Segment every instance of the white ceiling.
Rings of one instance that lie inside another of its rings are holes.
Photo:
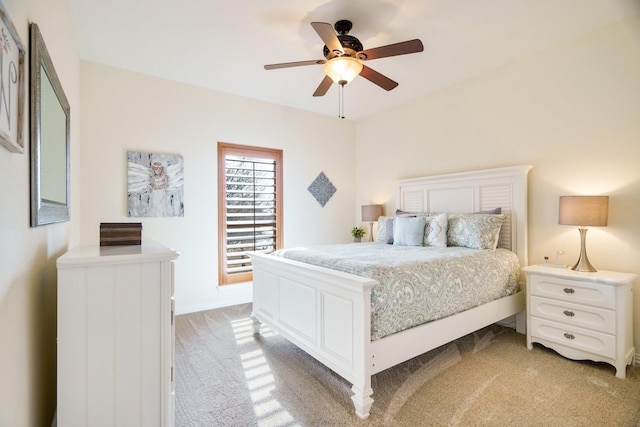
[[[316,65],[265,71],[264,64],[317,59],[322,59],[323,43],[310,25],[313,21],[333,23],[341,18],[353,21],[352,34],[362,42],[365,49],[417,38],[421,39],[425,47],[425,52],[367,61],[368,66],[398,82],[399,86],[389,93],[360,77],[345,86],[345,112],[348,119],[355,120],[381,112],[420,97],[430,92],[469,78],[616,21],[640,11],[640,0],[285,0],[241,0],[237,1],[207,0],[70,0],[74,27],[82,59],[256,99],[337,117],[338,109],[338,90],[335,84],[324,97],[311,97],[323,77],[322,66]]]

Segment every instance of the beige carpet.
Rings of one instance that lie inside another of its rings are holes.
[[[374,403],[368,420],[358,420],[351,405],[349,384],[281,337],[267,330],[259,337],[253,337],[249,316],[252,306],[246,305],[176,316],[176,426],[525,426],[637,426],[640,418],[640,368],[628,367],[626,380],[616,378],[614,367],[601,363],[570,361],[539,345],[527,351],[524,336],[499,326],[488,327],[378,374],[373,379]]]

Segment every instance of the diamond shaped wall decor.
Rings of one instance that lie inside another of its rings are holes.
[[[308,190],[323,208],[336,191],[336,189],[330,181],[322,171],[309,186]]]

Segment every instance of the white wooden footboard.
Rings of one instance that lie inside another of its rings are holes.
[[[259,321],[265,323],[352,384],[353,400],[357,415],[361,418],[366,418],[372,405],[370,340],[371,332],[370,318],[371,314],[371,288],[378,281],[264,254],[252,253],[251,258],[253,269],[253,304],[254,332],[259,333]]]

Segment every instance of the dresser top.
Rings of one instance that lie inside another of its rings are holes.
[[[587,272],[583,272],[575,271],[569,268],[548,267],[540,265],[531,265],[521,269],[528,274],[532,273],[561,278],[569,280],[579,280],[589,282],[611,284],[624,284],[631,283],[639,276],[636,274],[607,271]]]
[[[167,247],[154,240],[146,239],[142,245],[120,246],[104,246],[94,245],[78,246],[72,249],[57,259],[57,267],[60,268],[92,264],[111,264],[118,263],[141,262],[165,261],[177,259],[180,253],[175,250]]]

